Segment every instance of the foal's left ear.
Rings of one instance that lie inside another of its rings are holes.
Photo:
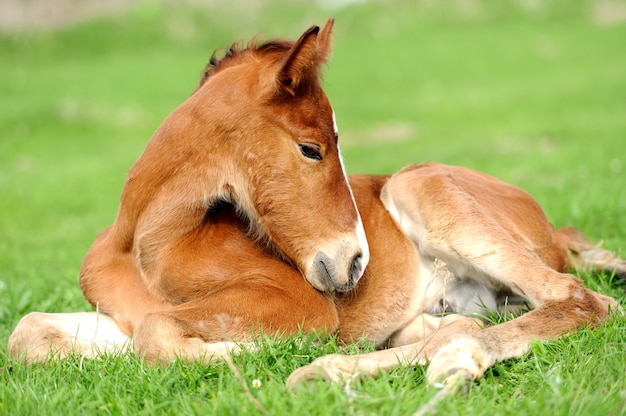
[[[318,36],[318,47],[317,56],[318,64],[322,64],[327,63],[330,57],[332,50],[332,31],[334,24],[334,19],[330,18],[322,29]]]
[[[291,95],[295,96],[296,89],[302,80],[311,75],[311,71],[316,71],[318,66],[328,61],[332,47],[331,37],[332,27],[334,23],[334,19],[329,19],[321,31],[318,26],[314,26],[308,29],[294,44],[283,60],[278,75],[278,81],[282,89]]]

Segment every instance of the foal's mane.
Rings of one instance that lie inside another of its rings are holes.
[[[257,38],[253,38],[247,45],[241,41],[236,42],[231,45],[221,57],[218,57],[218,50],[214,51],[202,74],[198,87],[199,88],[204,84],[209,77],[222,70],[239,62],[242,58],[252,56],[257,56],[261,57],[276,53],[284,53],[291,49],[295,42],[277,39],[264,42],[259,42]]]

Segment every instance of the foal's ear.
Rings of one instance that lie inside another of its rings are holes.
[[[282,90],[284,90],[294,97],[297,85],[322,63],[326,62],[330,54],[331,46],[331,32],[334,20],[330,19],[320,33],[320,28],[317,26],[310,27],[294,44],[283,60],[278,75],[278,81]]]
[[[332,50],[332,31],[334,24],[334,19],[330,18],[325,25],[321,30],[318,37],[318,49],[317,56],[318,64],[322,64],[327,63],[330,57]]]

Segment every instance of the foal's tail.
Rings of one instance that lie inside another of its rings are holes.
[[[563,239],[567,246],[569,251],[569,261],[568,266],[572,269],[580,271],[605,271],[621,279],[626,280],[626,260],[619,257],[613,252],[600,248],[601,244],[594,244],[578,230],[572,227],[564,227],[557,230],[558,236]]]

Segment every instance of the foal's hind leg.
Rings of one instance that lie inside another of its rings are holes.
[[[581,280],[564,272],[569,262],[567,244],[549,223],[540,207],[529,195],[517,188],[485,175],[465,169],[438,165],[428,165],[423,167],[406,169],[391,179],[383,193],[383,201],[403,230],[414,242],[424,257],[438,258],[445,262],[454,274],[474,279],[489,287],[509,290],[526,299],[536,309],[514,320],[482,330],[476,326],[459,328],[459,334],[436,332],[429,341],[433,352],[428,373],[430,380],[452,377],[459,373],[468,378],[480,377],[485,369],[496,361],[518,357],[527,352],[532,339],[552,339],[585,324],[599,324],[606,320],[610,312],[620,308],[616,301],[585,288]]]
[[[301,382],[321,378],[333,382],[345,382],[358,377],[379,375],[383,371],[390,371],[400,366],[428,365],[427,378],[429,383],[442,382],[448,384],[454,384],[462,380],[478,379],[496,362],[511,358],[518,358],[529,351],[531,339],[543,340],[556,337],[577,327],[571,325],[571,321],[586,322],[575,317],[559,317],[560,311],[571,310],[571,305],[561,305],[547,305],[514,320],[506,323],[482,329],[470,318],[462,315],[450,315],[443,317],[424,315],[417,318],[437,322],[437,327],[430,330],[427,337],[413,343],[370,353],[349,356],[337,354],[323,356],[315,360],[309,365],[298,369],[291,374],[287,381],[288,388],[294,388]],[[553,326],[555,318],[564,322]],[[596,306],[600,311],[605,305],[601,304]],[[585,319],[589,315],[582,312]]]

